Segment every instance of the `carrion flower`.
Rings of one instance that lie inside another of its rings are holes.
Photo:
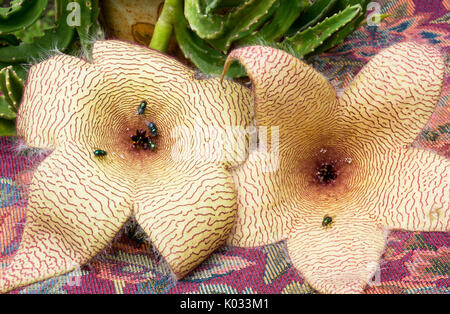
[[[312,286],[324,293],[360,293],[375,272],[385,244],[386,229],[398,229],[428,231],[448,231],[450,226],[449,196],[450,190],[450,164],[447,158],[426,150],[409,147],[432,115],[440,95],[444,73],[443,57],[435,48],[411,42],[396,44],[376,55],[360,72],[340,97],[326,79],[305,63],[283,51],[267,47],[255,46],[236,49],[229,56],[224,72],[232,60],[237,59],[244,65],[253,83],[253,90],[256,126],[268,128],[279,136],[271,139],[265,149],[254,150],[245,163],[233,172],[238,192],[238,215],[228,243],[237,246],[259,246],[285,240],[292,263]]]
[[[17,130],[29,146],[51,149],[51,154],[37,168],[30,183],[25,227],[20,246],[10,265],[0,273],[0,291],[5,291],[70,271],[87,261],[106,246],[132,214],[169,265],[176,277],[180,279],[224,243],[235,219],[236,207],[235,187],[228,169],[238,165],[245,141],[238,132],[221,132],[229,128],[244,128],[252,121],[249,112],[251,97],[249,89],[230,81],[222,82],[217,78],[197,79],[194,71],[170,57],[147,48],[118,41],[99,41],[93,46],[92,62],[66,55],[58,55],[31,67],[18,115]]]

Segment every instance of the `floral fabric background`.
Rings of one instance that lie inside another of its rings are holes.
[[[10,293],[308,293],[316,293],[291,265],[286,255],[284,242],[259,248],[248,249],[225,247],[216,252],[190,275],[180,281],[174,281],[164,265],[148,243],[140,243],[130,239],[124,233],[111,243],[109,248],[100,253],[87,264],[70,273],[14,290]],[[343,89],[370,58],[382,49],[398,42],[412,40],[432,44],[441,50],[449,62],[450,42],[449,24],[450,16],[450,2],[446,0],[379,0],[381,12],[391,15],[377,26],[364,26],[347,38],[345,42],[330,52],[308,60],[315,68],[327,76],[337,89]],[[365,290],[366,293],[450,293],[450,259],[449,232],[426,233],[393,231],[389,234],[386,249],[375,275]],[[29,178],[29,171],[37,161],[17,154],[10,139],[0,137],[0,267],[5,269],[18,247],[25,222],[26,198],[21,187]],[[432,118],[416,141],[415,146],[431,149],[450,158],[449,123],[450,74],[447,70],[440,101]]]

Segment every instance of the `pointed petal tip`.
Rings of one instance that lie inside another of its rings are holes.
[[[164,169],[164,175],[158,176],[158,181],[151,178],[142,178],[139,185],[141,187],[136,193],[134,200],[135,217],[139,224],[148,235],[154,246],[165,260],[176,278],[181,279],[224,243],[234,221],[236,210],[235,193],[234,184],[229,173],[221,167],[215,168],[207,163],[197,167],[195,173],[180,172],[176,167],[168,167]]]
[[[386,241],[386,233],[377,222],[358,210],[359,205],[354,204],[351,209],[338,210],[333,213],[333,224],[327,227],[322,226],[323,215],[319,213],[298,220],[287,241],[288,253],[293,265],[304,277],[311,286],[323,293],[361,293],[377,269]]]
[[[343,114],[342,125],[345,128],[359,131],[358,141],[367,143],[372,141],[382,150],[408,146],[415,140],[434,112],[442,90],[445,68],[444,61],[441,54],[435,47],[414,42],[401,42],[383,50],[376,55],[365,65],[348,86],[339,99]]]
[[[385,188],[377,187],[381,192],[376,197],[387,201],[383,206],[378,207],[374,213],[386,227],[399,230],[422,231],[434,232],[438,231],[445,232],[450,230],[450,205],[449,201],[450,191],[450,160],[425,149],[409,148],[391,152],[384,156],[380,167],[373,169],[384,169],[376,175],[377,170],[373,171],[374,175],[383,179]]]
[[[114,176],[104,172],[99,172],[93,160],[87,158],[74,146],[56,150],[42,162],[34,173],[30,188],[30,194],[28,198],[26,224],[19,247],[10,264],[2,273],[1,282],[1,289],[6,291],[66,273],[82,265],[105,247],[114,237],[131,213],[129,184],[123,182],[123,177]],[[104,186],[102,180],[106,180],[111,184]],[[80,183],[85,183],[84,188],[80,189]],[[57,170],[64,169],[64,173]]]

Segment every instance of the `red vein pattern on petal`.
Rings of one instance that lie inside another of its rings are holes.
[[[149,236],[156,248],[166,260],[177,278],[181,278],[194,268],[214,251],[224,243],[234,221],[236,210],[235,188],[231,176],[226,170],[205,164],[201,166],[196,166],[186,173],[174,168],[167,168],[145,178],[139,178],[140,186],[134,199],[136,219]]]
[[[448,231],[450,227],[450,163],[448,158],[436,154],[427,150],[415,148],[410,148],[390,151],[385,155],[378,156],[378,160],[371,163],[373,176],[372,187],[366,201],[370,203],[378,202],[380,206],[373,214],[375,218],[379,219],[384,226],[395,229],[432,231]]]
[[[336,103],[336,95],[335,91],[326,78],[302,61],[283,51],[271,47],[255,46],[234,49],[228,56],[227,63],[228,65],[234,58],[244,65],[252,82],[252,87],[254,98],[255,121],[258,126],[275,126],[280,128],[280,140],[288,141],[291,137],[298,146],[302,140],[309,141],[309,137],[313,134],[329,128],[335,115]]]
[[[237,191],[237,198],[238,206],[236,219],[227,242],[230,245],[246,247],[252,247],[264,245],[277,242],[285,239],[288,231],[292,224],[292,212],[298,209],[291,191],[284,185],[283,168],[276,171],[271,171],[272,167],[277,161],[275,157],[269,154],[265,154],[255,151],[250,155],[249,159],[239,168],[232,172],[233,177]]]
[[[361,293],[367,282],[375,272],[385,244],[386,233],[369,218],[359,211],[359,207],[356,203],[334,217],[331,225],[324,227],[322,224],[323,216],[320,212],[298,220],[287,241],[287,245],[289,256],[294,266],[304,277],[307,282],[322,293]]]
[[[131,213],[130,194],[129,183],[125,179],[104,171],[98,165],[92,154],[84,152],[77,146],[67,146],[56,150],[40,164],[33,176],[30,188],[26,218],[26,225],[18,251],[8,268],[2,273],[0,279],[2,291],[6,291],[18,286],[44,279],[67,272],[84,263],[101,250],[111,241]]]
[[[374,142],[380,151],[380,153],[384,153],[390,148],[404,147],[410,145],[429,120],[439,99],[444,75],[444,63],[440,52],[432,46],[422,45],[412,42],[397,44],[382,51],[369,61],[350,84],[340,98],[341,122],[343,127],[359,130],[357,141]]]
[[[70,124],[74,122],[73,117],[77,111],[81,109],[82,104],[77,101],[91,92],[84,87],[93,84],[98,79],[90,64],[81,59],[66,55],[58,55],[36,65],[31,68],[28,74],[24,95],[18,111],[17,126],[18,136],[23,137],[29,146],[52,149],[60,146],[61,142],[73,139],[79,135],[70,132]]]

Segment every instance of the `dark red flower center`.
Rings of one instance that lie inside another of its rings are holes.
[[[333,182],[337,177],[337,172],[334,165],[330,163],[321,162],[319,167],[317,169],[316,173],[316,177],[319,183],[324,184],[328,184]]]
[[[151,136],[147,136],[147,131],[146,131],[142,129],[138,129],[140,130],[136,130],[135,134],[130,135],[131,143],[132,148],[137,149],[144,149],[144,150],[148,149],[152,150],[155,149],[155,145],[152,140]]]
[[[335,200],[336,198],[340,198],[357,189],[355,175],[359,175],[359,163],[353,151],[341,149],[340,147],[328,145],[319,146],[306,152],[301,160],[299,171],[302,182],[304,179],[308,187],[301,187],[309,191],[302,196],[309,198],[315,201]]]

